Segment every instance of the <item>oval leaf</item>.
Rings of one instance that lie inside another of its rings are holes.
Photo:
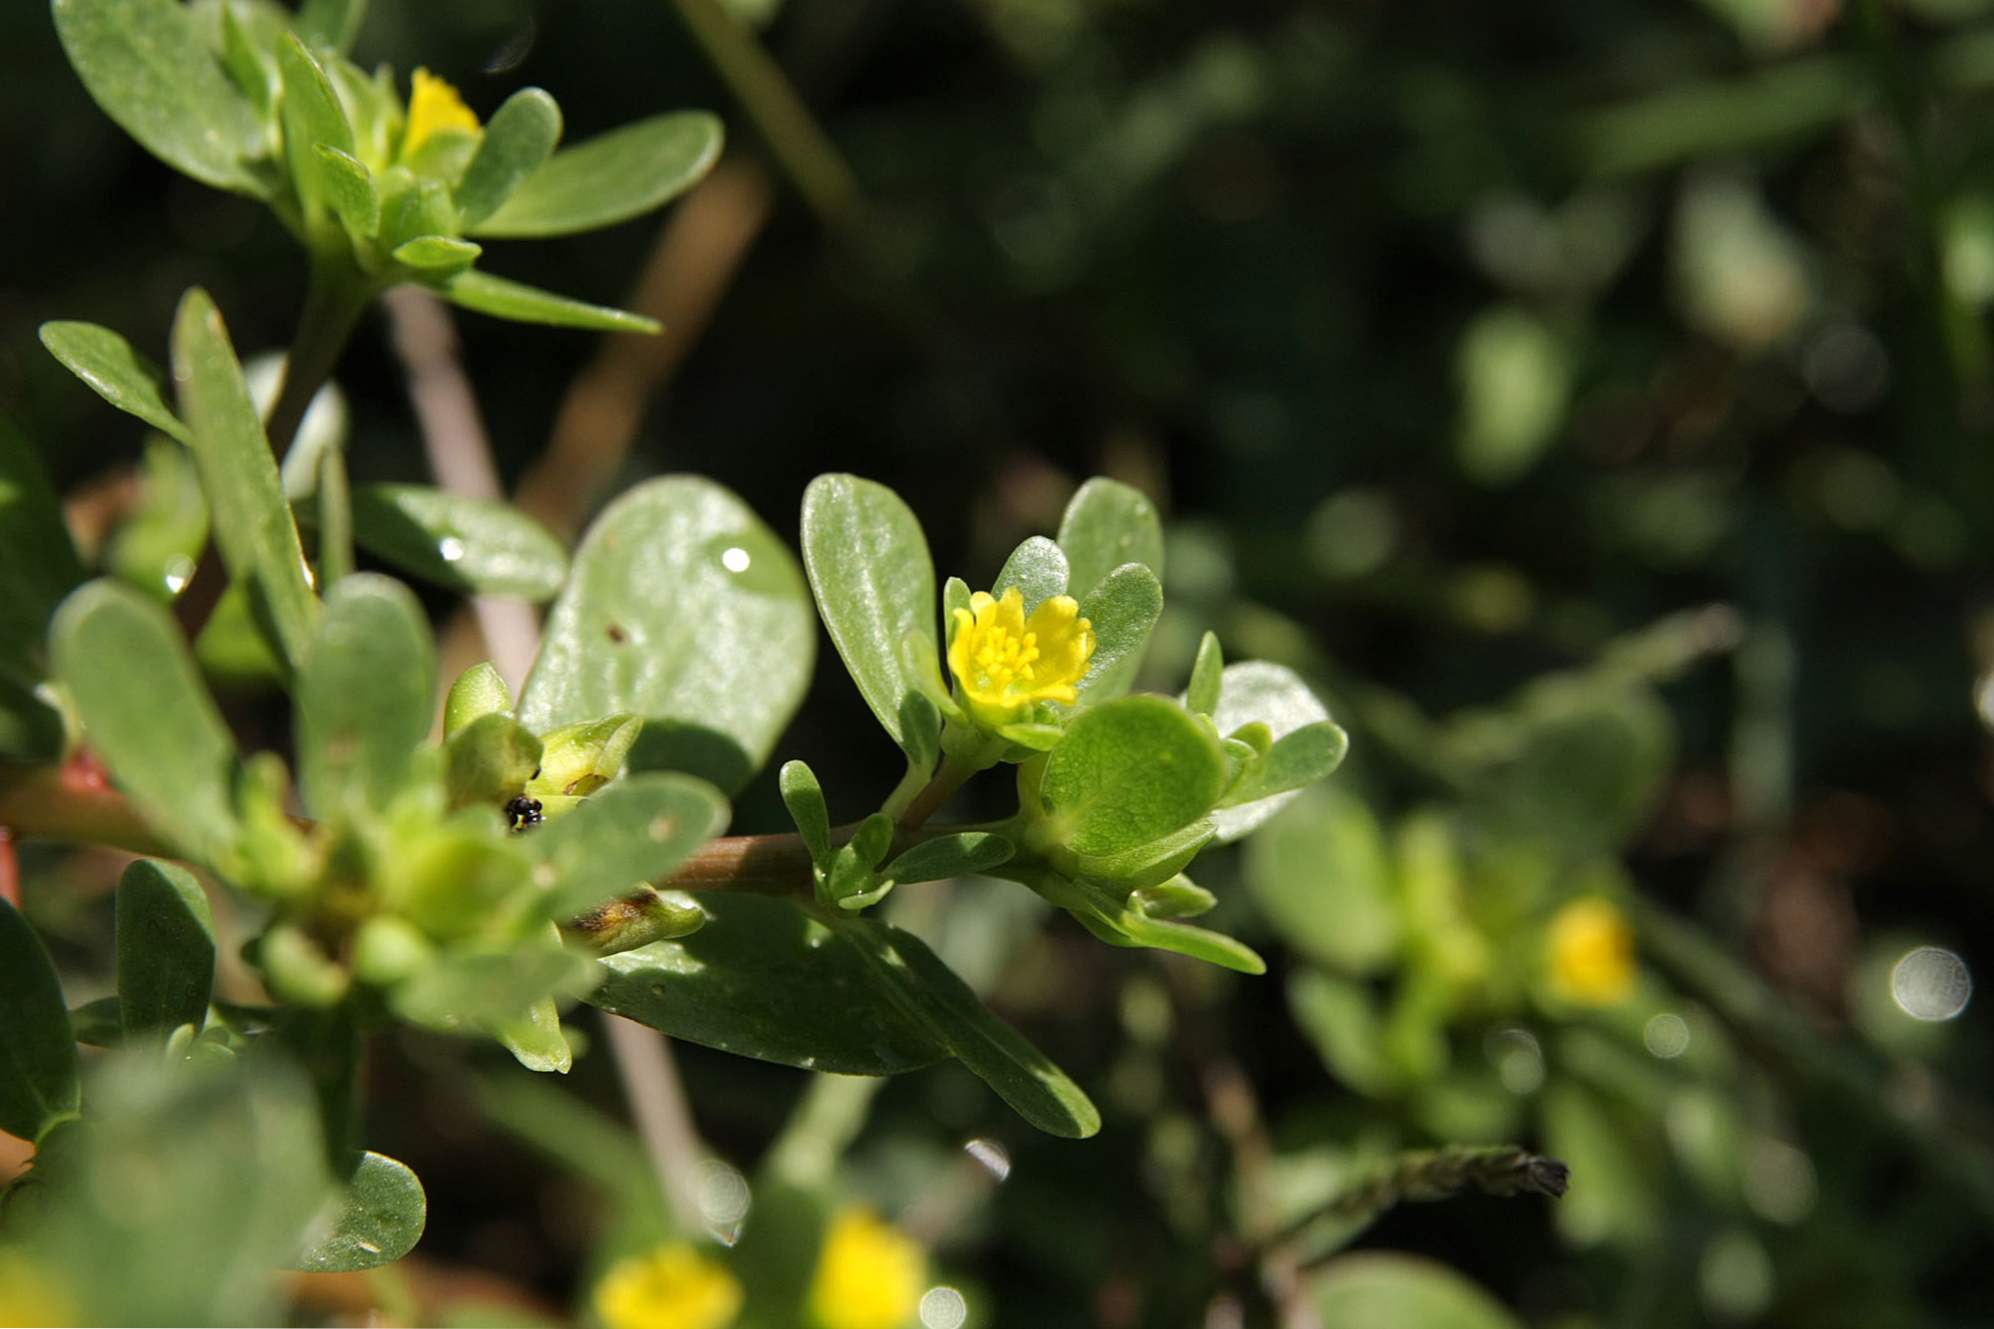
[[[426,1195],[413,1170],[397,1160],[369,1151],[362,1156],[343,1192],[336,1197],[328,1214],[321,1218],[306,1248],[291,1267],[310,1272],[329,1273],[371,1269],[401,1258],[414,1248],[426,1225]]]
[[[59,982],[43,944],[25,919],[8,901],[0,898],[0,1009],[7,1013],[0,1021],[0,1131],[35,1142],[49,1127],[79,1114],[81,1101],[75,1042]]]
[[[725,828],[730,810],[726,800],[705,781],[677,774],[657,773],[631,776],[594,794],[568,815],[525,836],[522,842],[540,870],[551,878],[543,906],[550,916],[564,920],[630,892],[634,887],[663,877]]]
[[[39,337],[46,349],[88,387],[113,406],[140,419],[184,443],[190,441],[187,428],[165,403],[163,370],[139,352],[120,334],[95,324],[73,321],[51,321],[40,326]]]
[[[1107,700],[1123,695],[1131,688],[1139,672],[1152,630],[1161,614],[1163,602],[1161,585],[1152,571],[1139,563],[1120,566],[1099,582],[1081,602],[1081,613],[1091,624],[1098,642],[1087,673],[1077,686],[1080,705]]]
[[[1068,593],[1070,577],[1067,558],[1058,545],[1042,536],[1033,536],[1020,543],[1002,567],[994,584],[992,594],[1000,598],[1008,588],[1017,587],[1021,593],[1024,610],[1028,615],[1045,599]]]
[[[1083,484],[1068,503],[1057,538],[1070,566],[1069,586],[1077,598],[1084,598],[1110,573],[1126,563],[1146,565],[1160,582],[1163,574],[1163,535],[1156,507],[1142,492],[1116,481],[1097,477]]]
[[[1167,698],[1134,695],[1081,713],[1069,726],[1065,740],[1049,755],[1037,793],[1046,815],[1058,828],[1060,840],[1081,855],[1107,855],[1148,845],[1203,818],[1221,793],[1226,766],[1219,744],[1191,714]]]
[[[550,615],[545,645],[523,691],[519,718],[537,733],[623,711],[644,717],[643,733],[630,757],[633,768],[686,770],[733,792],[758,770],[801,699],[811,675],[815,636],[813,616],[802,573],[787,549],[737,497],[715,484],[693,477],[666,477],[634,487],[603,512],[576,553],[570,580]]]
[[[123,1030],[126,1038],[163,1037],[185,1023],[199,1030],[206,1021],[215,968],[215,947],[209,902],[192,875],[176,865],[140,858],[123,873],[116,893],[115,930],[117,992]]]
[[[248,101],[235,90],[201,34],[196,16],[178,0],[55,0],[52,7],[57,32],[70,62],[100,109],[144,147],[173,168],[214,187],[261,197],[267,193],[245,163],[260,133]]]
[[[918,518],[890,488],[850,474],[820,475],[807,489],[802,509],[801,544],[811,587],[827,631],[867,704],[894,741],[907,750],[910,740],[904,722],[909,699],[917,690],[902,665],[903,644],[910,636],[927,643],[927,657],[935,656],[935,585],[932,559]]]
[[[81,587],[60,608],[50,633],[54,670],[69,694],[88,740],[153,828],[203,861],[212,861],[232,847],[238,830],[230,792],[237,764],[233,742],[195,669],[180,632],[166,611],[135,591],[99,580]]]
[[[1323,1269],[1310,1283],[1310,1297],[1323,1325],[1390,1325],[1397,1329],[1523,1329],[1520,1321],[1485,1291],[1437,1261],[1397,1253],[1369,1252],[1340,1258]]]
[[[1222,671],[1218,704],[1212,716],[1219,733],[1228,735],[1249,724],[1265,724],[1276,743],[1295,731],[1330,720],[1327,710],[1309,687],[1290,669],[1274,663],[1254,661],[1225,666]],[[1277,813],[1294,796],[1291,791],[1235,807],[1222,808],[1213,814],[1221,844],[1236,841]],[[1339,761],[1344,743],[1328,738]]]
[[[427,486],[384,484],[360,487],[352,495],[354,534],[360,546],[406,573],[444,587],[468,593],[510,596],[538,603],[554,597],[567,575],[567,552],[561,541],[541,524],[507,504],[457,495]]]
[[[376,811],[384,809],[401,787],[414,749],[426,739],[434,716],[437,666],[428,624],[412,594],[398,582],[373,574],[354,574],[335,586],[299,674],[296,699],[296,741],[300,786],[307,807],[320,817],[330,817],[353,802]]]
[[[172,337],[174,376],[203,487],[209,501],[215,537],[231,576],[250,585],[255,620],[281,662],[294,670],[304,652],[319,607],[309,584],[299,534],[281,489],[277,467],[219,313],[205,292],[194,288],[181,300]]]
[[[541,237],[594,229],[632,218],[659,206],[697,183],[717,160],[723,138],[721,121],[707,112],[675,112],[636,122],[555,154],[529,176],[491,217],[466,228],[473,234],[497,237]]]
[[[479,146],[456,191],[455,200],[465,227],[474,227],[493,215],[552,154],[563,131],[562,115],[553,97],[540,88],[519,89],[501,105],[485,126]]]

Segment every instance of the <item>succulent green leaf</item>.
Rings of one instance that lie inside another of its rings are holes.
[[[452,684],[445,701],[444,733],[447,740],[476,720],[488,715],[498,713],[510,714],[513,708],[512,698],[503,678],[491,661],[483,661],[463,671]]]
[[[632,218],[654,209],[698,183],[718,158],[723,136],[720,120],[706,112],[673,112],[637,122],[553,154],[519,185],[494,213],[469,229],[474,234],[492,237],[545,237],[594,229]]]
[[[1133,896],[1121,897],[1093,881],[1073,879],[1052,871],[1021,873],[1018,878],[1043,897],[1069,913],[1100,940],[1121,947],[1162,949],[1253,976],[1266,972],[1265,960],[1250,948],[1230,936],[1163,917],[1153,916],[1133,902]]]
[[[165,372],[113,330],[83,321],[52,321],[40,325],[39,338],[53,356],[108,403],[184,443],[191,440],[186,425],[169,409],[164,396]]]
[[[362,573],[344,578],[332,591],[299,673],[296,700],[296,741],[300,786],[307,807],[322,818],[357,806],[382,811],[401,789],[416,748],[426,739],[434,716],[437,668],[434,647],[422,609],[407,588],[387,577]]]
[[[522,1066],[537,1073],[567,1073],[572,1069],[573,1050],[561,1024],[558,1003],[550,996],[536,1002],[519,1018],[498,1023],[493,1033]]]
[[[656,334],[661,326],[651,318],[621,310],[590,304],[471,269],[454,275],[437,287],[446,298],[459,306],[496,317],[516,321],[593,330]]]
[[[1102,578],[1081,602],[1080,613],[1091,622],[1097,644],[1087,673],[1077,685],[1080,705],[1092,705],[1124,695],[1133,685],[1142,665],[1149,639],[1163,608],[1162,588],[1155,574],[1143,564],[1125,564]]]
[[[295,30],[306,41],[342,52],[350,50],[364,19],[367,8],[366,0],[302,0],[295,21]]]
[[[1211,717],[1220,733],[1232,735],[1249,725],[1264,725],[1274,741],[1267,754],[1295,731],[1330,721],[1329,713],[1304,682],[1289,668],[1268,662],[1252,661],[1225,666],[1221,674],[1220,697]],[[1295,778],[1326,764],[1333,770],[1348,743],[1333,723],[1328,731],[1319,729],[1290,748],[1281,761],[1282,778]],[[1291,785],[1288,793],[1270,789],[1271,796],[1237,806],[1223,807],[1213,814],[1221,844],[1236,841],[1276,814],[1293,796]],[[1248,771],[1247,780],[1259,779],[1255,772]]]
[[[1017,587],[1021,593],[1025,613],[1029,615],[1042,601],[1068,592],[1069,584],[1068,560],[1058,545],[1043,536],[1033,536],[1020,543],[1006,561],[993,585],[992,594],[1000,598],[1008,588]]]
[[[323,67],[295,34],[288,34],[277,43],[277,61],[282,88],[280,110],[288,164],[308,217],[315,215],[328,198],[327,165],[316,149],[323,145],[350,156],[355,152],[354,131]]]
[[[99,107],[147,150],[177,170],[214,187],[263,198],[267,192],[247,163],[261,134],[249,101],[238,92],[217,62],[191,9],[177,0],[53,0],[55,27],[68,58]]]
[[[910,638],[920,660],[935,657],[934,566],[918,519],[890,488],[853,475],[830,474],[817,477],[806,491],[802,508],[801,545],[812,591],[827,631],[869,707],[895,742],[910,752],[902,710],[918,688],[902,660]]]
[[[0,1131],[35,1142],[52,1126],[80,1113],[81,1098],[75,1040],[57,976],[42,942],[19,911],[0,898],[0,1006],[7,1014],[0,1022]]]
[[[495,711],[483,714],[450,735],[446,742],[446,784],[453,807],[485,802],[499,804],[522,790],[542,762],[542,741],[518,724],[509,713]]]
[[[630,759],[635,769],[678,768],[708,779],[725,791],[737,790],[760,767],[801,699],[811,677],[815,630],[805,579],[789,551],[736,496],[709,481],[682,476],[655,479],[626,492],[599,517],[575,555],[571,577],[549,616],[545,645],[521,696],[520,719],[536,732],[622,710],[644,717],[646,727]]]
[[[395,165],[384,170],[379,177],[382,206],[382,222],[379,235],[380,242],[391,251],[420,238],[453,235],[458,228],[458,220],[446,183],[436,179],[415,177],[405,166]]]
[[[183,867],[141,858],[125,869],[116,892],[115,931],[117,989],[125,1038],[163,1037],[185,1023],[199,1030],[205,1022],[212,989],[215,964],[215,945],[209,904],[198,882]]]
[[[550,599],[560,590],[568,571],[567,552],[559,539],[538,522],[507,504],[457,495],[433,487],[399,484],[381,484],[357,487],[352,496],[354,535],[361,547],[404,572],[445,588],[467,593],[510,596],[538,603]]]
[[[832,854],[828,808],[820,783],[807,764],[799,760],[790,760],[779,769],[778,781],[781,798],[810,853],[813,862],[820,870],[827,866]]]
[[[400,245],[391,252],[393,259],[404,266],[425,274],[446,273],[466,268],[481,255],[482,247],[473,242],[442,235],[423,235]]]
[[[1133,695],[1080,713],[1068,727],[1064,741],[1048,756],[1036,796],[1055,838],[1080,855],[1103,855],[1140,848],[1193,824],[1209,811],[1222,789],[1226,763],[1216,739],[1184,708],[1163,697]]]
[[[84,1003],[70,1011],[70,1021],[76,1042],[88,1046],[114,1049],[122,1045],[125,1036],[118,997],[114,994]]]
[[[188,449],[164,437],[149,438],[142,457],[138,502],[114,535],[103,560],[108,571],[163,603],[171,603],[192,579],[198,557],[207,545],[209,528],[207,504],[201,492],[196,465]]]
[[[1308,1296],[1319,1322],[1326,1325],[1390,1325],[1398,1329],[1522,1329],[1522,1322],[1488,1293],[1439,1261],[1399,1253],[1367,1251],[1341,1257],[1325,1266],[1309,1283]]]
[[[1000,1095],[1017,1112],[1040,1131],[1067,1138],[1087,1138],[1100,1130],[1099,1112],[1081,1089],[1039,1049],[988,1010],[963,981],[919,940],[906,932],[868,920],[841,921],[837,929],[872,966],[876,982],[909,1008],[943,1047]]]
[[[472,229],[489,218],[550,158],[564,128],[561,113],[553,97],[542,89],[530,87],[519,90],[506,100],[487,122],[478,148],[454,195],[464,226]]]
[[[435,962],[389,993],[389,1007],[405,1021],[443,1032],[489,1031],[513,1023],[542,999],[570,1000],[587,994],[599,980],[597,961],[552,944],[491,950],[463,948],[444,951]]]
[[[1201,916],[1217,905],[1216,895],[1180,874],[1166,881],[1132,891],[1128,901],[1130,907],[1153,919],[1173,920]]]
[[[1014,844],[1002,835],[984,832],[960,832],[927,840],[897,856],[882,869],[882,876],[899,883],[924,882],[980,874],[1008,861],[1014,853]]]
[[[131,589],[98,580],[79,588],[59,609],[50,633],[54,672],[67,690],[91,744],[155,831],[201,860],[212,862],[232,846],[238,830],[230,793],[237,763],[233,742],[193,665],[183,638],[166,610]]]
[[[1222,807],[1242,806],[1305,787],[1329,776],[1340,764],[1348,748],[1347,734],[1332,721],[1323,720],[1294,729],[1272,743],[1266,752],[1247,764],[1238,783],[1227,790]]]
[[[381,228],[382,202],[369,168],[350,153],[326,143],[313,145],[319,164],[319,174],[327,202],[351,235],[357,239],[371,238]]]
[[[250,104],[258,118],[267,118],[277,101],[279,86],[273,42],[261,41],[241,7],[226,3],[218,6],[220,13],[221,57],[225,71]]]
[[[306,1246],[291,1267],[315,1273],[347,1272],[374,1268],[402,1258],[416,1245],[426,1225],[426,1195],[414,1172],[398,1160],[370,1151],[363,1154],[345,1186],[311,1230]]]
[[[1163,575],[1163,536],[1156,506],[1140,491],[1116,481],[1097,477],[1084,483],[1068,504],[1057,538],[1070,566],[1069,593],[1084,600],[1105,576],[1127,563],[1144,564],[1160,582]]]
[[[672,773],[650,773],[630,776],[589,797],[569,815],[538,828],[521,840],[536,865],[535,878],[546,890],[541,906],[548,916],[564,920],[663,877],[725,828],[730,812],[726,799],[703,780]]]
[[[908,934],[867,918],[842,918],[828,926],[787,900],[749,895],[716,895],[707,903],[713,922],[693,936],[611,956],[601,962],[608,976],[589,1002],[688,1041],[759,1059],[842,1074],[894,1075],[956,1055],[1038,1128],[1077,1138],[1098,1130],[1099,1115],[1077,1087],[1023,1038],[992,1016],[924,944]]]
[[[1201,640],[1185,696],[1185,705],[1196,713],[1209,716],[1216,710],[1221,692],[1222,673],[1224,665],[1222,649],[1215,633],[1207,631]]]
[[[305,651],[319,607],[306,577],[306,566],[297,529],[281,491],[277,468],[221,318],[206,293],[194,288],[182,299],[173,331],[173,368],[183,416],[192,434],[191,444],[210,505],[214,535],[232,576],[249,584],[255,620],[281,662],[294,670]]]

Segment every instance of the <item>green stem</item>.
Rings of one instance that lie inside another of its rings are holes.
[[[329,445],[324,451],[319,465],[317,553],[318,592],[323,596],[341,579],[353,571],[354,561],[351,497],[343,447]]]
[[[341,258],[314,258],[311,265],[305,301],[286,360],[281,387],[265,427],[272,450],[280,459],[287,452],[314,396],[331,376],[360,315],[375,293],[375,284]]]

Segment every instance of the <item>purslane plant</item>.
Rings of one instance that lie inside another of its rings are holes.
[[[1243,943],[1186,922],[1215,903],[1185,872],[1206,847],[1239,839],[1340,762],[1346,738],[1296,675],[1274,664],[1227,664],[1209,634],[1180,696],[1133,692],[1162,603],[1162,527],[1144,495],[1107,479],[1081,486],[1055,535],[1025,540],[983,591],[937,575],[918,519],[889,488],[851,475],[819,476],[803,498],[800,561],[735,495],[696,476],[654,478],[609,504],[573,553],[517,512],[408,486],[347,493],[335,432],[277,459],[361,301],[393,281],[418,281],[473,309],[617,329],[632,324],[484,279],[468,234],[556,234],[661,203],[710,161],[717,128],[688,156],[648,127],[552,156],[559,118],[543,93],[519,93],[482,128],[450,90],[421,72],[405,110],[384,73],[367,79],[338,52],[357,21],[351,3],[181,5],[170,0],[55,0],[64,45],[99,103],[149,149],[197,178],[266,200],[309,250],[313,284],[288,380],[265,422],[213,301],[188,292],[172,327],[169,379],[106,329],[51,323],[42,338],[93,390],[167,436],[156,469],[195,477],[204,518],[175,524],[192,554],[210,536],[293,714],[290,753],[241,755],[168,604],[186,579],[88,577],[32,445],[0,423],[0,614],[0,822],[21,835],[112,844],[143,853],[118,887],[117,994],[70,1013],[42,946],[12,907],[0,908],[0,1128],[40,1144],[31,1184],[52,1217],[20,1220],[55,1252],[87,1246],[106,1217],[88,1196],[123,1141],[99,1107],[140,1103],[163,1118],[212,1110],[262,1124],[274,1156],[310,1140],[325,1169],[263,1196],[273,1218],[243,1259],[358,1269],[399,1257],[421,1233],[423,1193],[406,1167],[365,1150],[357,1107],[364,1040],[393,1023],[498,1038],[530,1069],[569,1069],[561,1006],[579,999],[687,1040],[765,1060],[848,1074],[889,1075],[957,1058],[1037,1128],[1079,1138],[1101,1124],[1089,1097],[878,906],[898,886],[977,875],[1026,885],[1112,945],[1166,949],[1252,974],[1265,966]],[[907,770],[867,816],[834,827],[826,791],[801,761],[777,777],[795,833],[725,836],[730,797],[766,766],[808,686],[820,621]],[[552,600],[542,649],[516,700],[489,664],[464,672],[442,698],[429,622],[404,584],[354,567],[354,540],[392,566],[454,589]],[[253,936],[244,952],[271,1000],[248,1006],[217,998],[215,931],[201,884],[174,861],[193,864],[241,894]],[[241,1062],[247,1079],[101,1080],[84,1099],[77,1040],[128,1047],[195,1077]],[[1018,807],[999,821],[951,827],[934,819],[971,777],[1007,766]],[[112,784],[77,779],[86,752]]]

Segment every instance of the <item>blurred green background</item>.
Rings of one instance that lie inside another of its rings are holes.
[[[728,0],[730,16],[775,56],[825,134],[759,131],[732,57],[710,60],[671,0],[376,0],[355,56],[443,74],[484,114],[524,82],[556,93],[573,139],[667,108],[714,107],[731,135],[721,170],[664,216],[578,240],[491,248],[493,270],[671,321],[651,348],[458,316],[463,355],[506,482],[565,535],[632,479],[689,470],[733,487],[785,535],[811,476],[847,469],[893,484],[924,519],[941,568],[983,585],[1018,538],[1050,529],[1078,480],[1106,472],[1152,493],[1170,517],[1169,607],[1147,686],[1179,689],[1200,633],[1305,671],[1354,739],[1333,793],[1303,799],[1248,853],[1200,865],[1228,927],[1271,956],[1262,980],[1100,946],[1014,889],[969,882],[900,907],[1103,1105],[1102,1135],[1082,1144],[1036,1136],[957,1068],[887,1084],[841,1165],[840,1184],[917,1235],[975,1323],[1011,1326],[1530,1325],[1960,1326],[1993,1323],[1994,1144],[1988,1011],[1969,992],[1994,922],[1994,445],[1994,131],[1994,5],[1977,0],[1723,0],[1500,5],[1078,0]],[[142,436],[40,351],[33,329],[50,317],[100,321],[157,353],[181,290],[207,286],[245,353],[284,344],[303,288],[296,250],[262,208],[174,176],[96,111],[63,60],[43,5],[0,9],[0,398],[44,444],[87,548],[130,511]],[[602,1049],[550,1089],[485,1049],[406,1033],[376,1058],[370,1139],[426,1178],[433,1209],[417,1259],[425,1302],[568,1306],[596,1273],[619,1219],[582,1165],[613,1148],[566,1121],[575,1101],[626,1115]],[[1270,1269],[1250,1233],[1308,1217],[1390,1150],[1453,1140],[1514,1140],[1572,1163],[1566,1200],[1468,1198],[1392,1210],[1349,1249],[1412,1254],[1434,1266],[1334,1257],[1335,1231],[1301,1241],[1301,1271]],[[750,1172],[809,1077],[687,1046],[678,1056],[700,1132]],[[356,481],[426,477],[402,372],[376,314],[344,363]],[[812,701],[780,748],[856,799],[889,789],[899,764],[827,650]],[[28,906],[82,984],[103,973],[111,875],[97,859],[30,857]],[[1550,919],[1592,897],[1631,921],[1640,973],[1613,1001],[1572,1000],[1548,978]],[[248,692],[232,704],[252,743],[280,743],[282,707]],[[741,800],[736,830],[781,829],[771,775]],[[963,1154],[978,1139],[1009,1157],[1005,1180]],[[358,1315],[321,1288],[303,1318]]]

